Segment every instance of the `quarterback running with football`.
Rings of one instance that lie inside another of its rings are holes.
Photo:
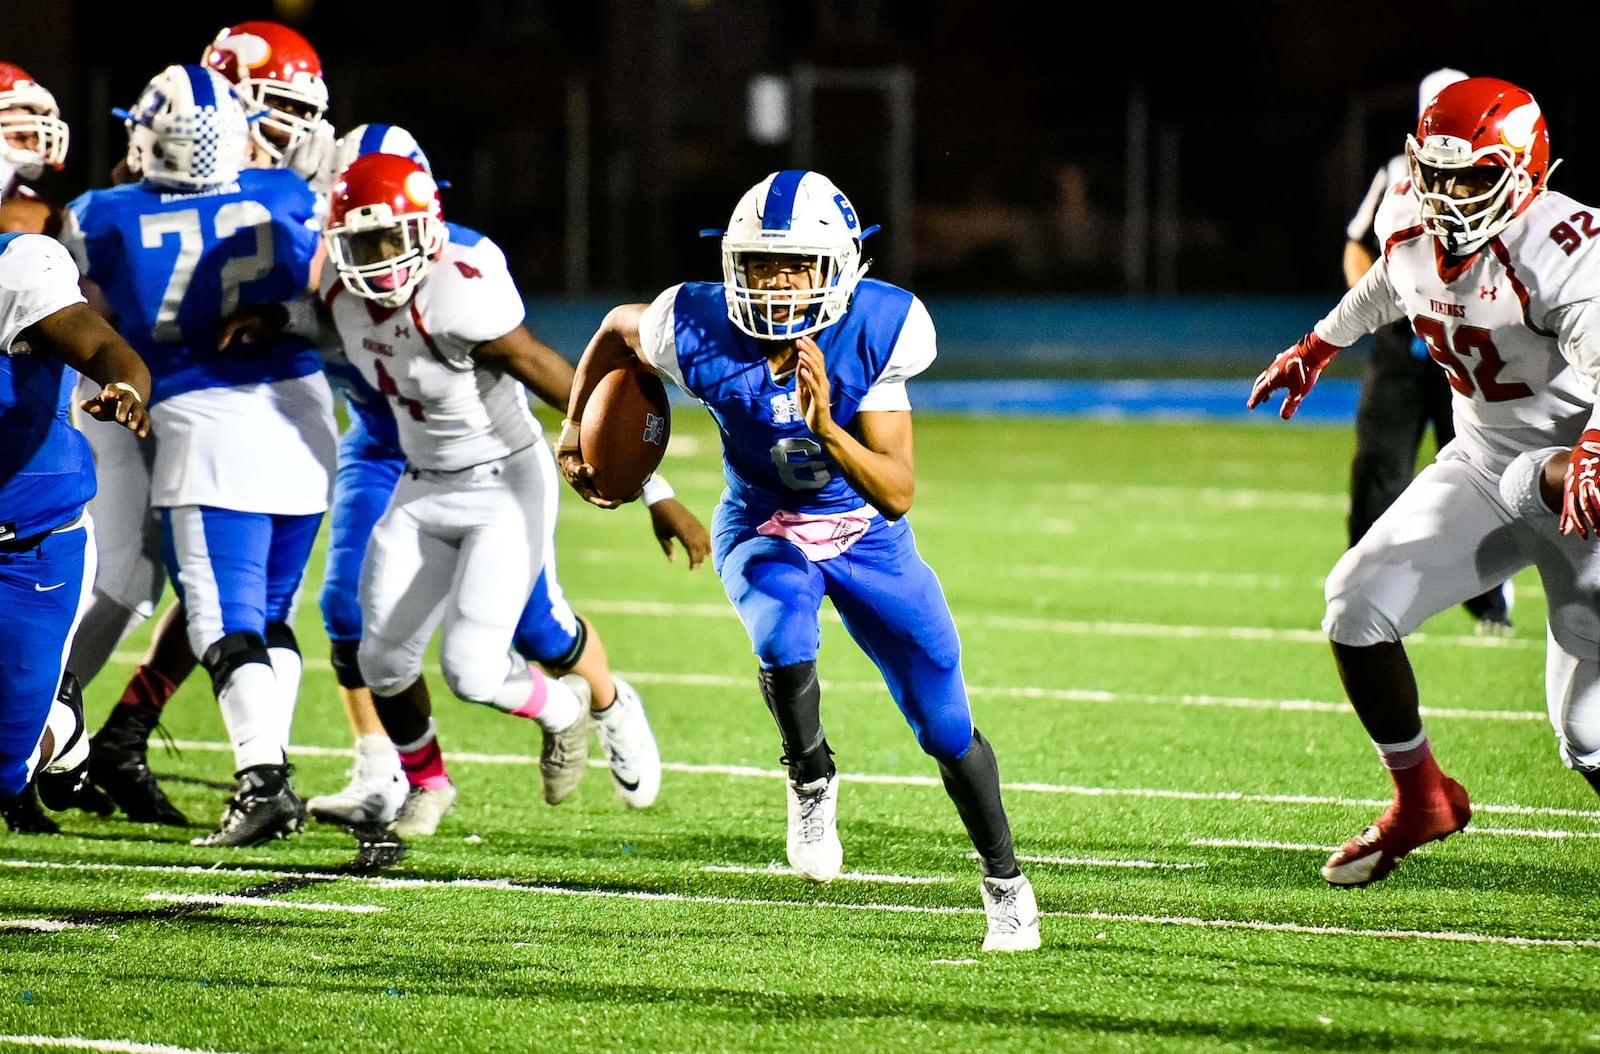
[[[1253,409],[1282,389],[1281,418],[1290,418],[1336,352],[1389,322],[1405,317],[1449,378],[1457,434],[1334,567],[1327,580],[1324,625],[1345,690],[1394,785],[1393,804],[1330,857],[1320,873],[1333,886],[1359,886],[1382,879],[1414,848],[1464,829],[1472,815],[1468,793],[1437,764],[1419,712],[1418,688],[1402,640],[1429,618],[1485,591],[1531,565],[1537,567],[1548,602],[1547,703],[1563,762],[1600,789],[1600,491],[1592,485],[1600,463],[1600,426],[1595,410],[1600,361],[1600,212],[1546,187],[1553,168],[1546,120],[1532,94],[1502,79],[1473,76],[1444,87],[1426,108],[1406,146],[1411,176],[1392,191],[1404,199],[1381,209],[1383,256],[1313,329],[1258,376],[1246,404]],[[1520,453],[1554,447],[1572,449],[1563,514],[1528,518],[1502,496],[1502,475]]]
[[[932,757],[980,858],[988,928],[985,951],[1026,951],[1040,946],[1038,910],[1032,887],[1017,865],[993,749],[973,724],[962,672],[960,639],[937,577],[918,553],[907,515],[914,496],[912,421],[906,384],[936,356],[934,324],[920,298],[888,283],[865,278],[860,219],[842,192],[821,173],[789,169],[769,176],[743,194],[722,237],[723,281],[674,284],[649,304],[622,305],[609,312],[581,358],[557,455],[565,479],[589,501],[607,508],[619,503],[599,498],[581,454],[577,423],[600,377],[635,358],[708,406],[720,429],[727,489],[713,516],[713,564],[754,645],[761,693],[777,724],[788,769],[787,859],[802,878],[825,883],[839,876],[843,858],[836,820],[839,778],[821,721],[817,665],[822,599],[829,596],[851,635],[876,664],[923,751]]]

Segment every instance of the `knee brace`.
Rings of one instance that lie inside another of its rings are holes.
[[[287,649],[299,654],[300,650],[298,646],[297,638],[292,629],[287,623],[279,621],[272,621],[267,624],[265,637],[266,645],[269,649],[278,648]]]
[[[337,683],[344,689],[359,689],[367,687],[365,680],[361,673],[358,661],[359,640],[333,640],[330,646],[330,661],[336,676]]]
[[[564,633],[548,632],[538,634],[519,631],[515,643],[516,650],[524,658],[544,666],[559,676],[568,672],[580,661],[588,643],[588,627],[581,617],[576,620],[576,631],[570,643],[566,642]],[[564,647],[558,654],[550,655],[558,647]],[[552,626],[552,630],[559,630],[560,626]]]
[[[241,667],[250,663],[260,663],[272,667],[267,643],[260,634],[248,631],[242,631],[227,634],[207,647],[199,660],[211,676],[214,693],[220,693],[230,677]]]

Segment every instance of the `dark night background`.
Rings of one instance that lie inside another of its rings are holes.
[[[1440,65],[1507,78],[1534,92],[1548,114],[1554,155],[1566,159],[1552,185],[1582,200],[1600,200],[1600,107],[1590,71],[1600,3],[1389,3],[1192,5],[1169,16],[1147,5],[1054,6],[1051,24],[1039,21],[1045,6],[1016,0],[591,0],[463,0],[428,6],[315,1],[116,4],[69,0],[4,0],[2,57],[24,66],[59,97],[74,134],[68,168],[39,182],[57,201],[104,184],[125,139],[109,107],[128,104],[164,64],[195,61],[220,27],[250,18],[271,18],[300,28],[322,55],[339,131],[368,120],[403,124],[417,135],[444,180],[446,215],[496,238],[528,296],[649,294],[678,279],[716,277],[716,251],[697,231],[722,225],[739,193],[773,169],[798,164],[825,170],[884,233],[869,244],[877,273],[925,291],[1004,296],[1318,296],[1337,297],[1343,226],[1372,173],[1414,125],[1417,79]],[[824,72],[807,154],[793,142],[759,145],[746,132],[745,89],[753,74],[789,75],[807,67]],[[849,75],[909,74],[908,164],[895,169],[885,94],[850,85]]]

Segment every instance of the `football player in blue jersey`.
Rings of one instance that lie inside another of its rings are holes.
[[[236,88],[252,117],[248,167],[291,170],[305,178],[326,176],[334,135],[324,116],[329,101],[321,61],[307,38],[277,22],[248,21],[223,28],[204,49],[198,63],[218,72]],[[124,437],[89,432],[102,479],[101,556],[94,597],[75,637],[69,667],[86,683],[91,682],[126,635],[154,614],[167,582],[161,548],[160,513],[149,504],[153,448],[137,448]],[[187,614],[180,600],[162,611],[145,652],[118,700],[91,741],[91,778],[132,821],[183,826],[188,819],[167,797],[147,764],[148,741],[167,703],[198,664],[187,642]],[[130,153],[113,172],[113,183],[137,182],[137,155]]]
[[[973,724],[962,673],[960,640],[938,579],[918,553],[907,517],[915,491],[911,412],[905,384],[935,358],[935,330],[919,298],[886,282],[866,278],[860,243],[869,233],[839,188],[820,173],[790,169],[767,176],[742,196],[722,237],[722,282],[686,282],[670,287],[649,304],[622,305],[609,312],[581,358],[557,454],[564,478],[591,503],[615,508],[592,488],[593,467],[583,463],[576,425],[599,378],[635,357],[708,406],[721,434],[726,489],[713,518],[713,563],[750,637],[759,665],[759,688],[779,728],[788,774],[788,860],[802,878],[825,883],[839,875],[843,859],[836,814],[839,779],[821,720],[817,668],[820,604],[828,596],[854,640],[877,665],[922,749],[932,757],[982,862],[987,951],[1022,951],[1039,947],[1038,909],[1032,887],[1017,865],[994,752]]]
[[[313,341],[291,333],[247,356],[219,350],[222,319],[240,302],[289,300],[306,290],[319,238],[315,196],[303,178],[285,169],[244,168],[249,134],[245,105],[225,77],[201,65],[178,65],[163,70],[148,85],[128,117],[130,167],[139,181],[87,193],[70,203],[63,235],[87,281],[102,293],[123,334],[149,363],[153,379],[151,415],[158,446],[151,474],[151,505],[160,510],[165,567],[183,607],[189,648],[207,669],[233,744],[238,785],[216,831],[195,841],[203,845],[253,845],[294,832],[304,820],[304,807],[290,784],[287,747],[302,663],[291,626],[296,592],[328,502],[336,443],[331,394]]]
[[[13,811],[36,774],[45,803],[56,809],[88,802],[77,797],[87,779],[88,744],[77,682],[66,670],[67,649],[93,582],[95,561],[92,520],[86,509],[97,488],[90,448],[69,417],[78,370],[100,388],[78,408],[100,421],[118,421],[141,438],[149,433],[150,374],[136,351],[84,302],[72,259],[56,241],[39,233],[0,233],[0,612],[0,790],[0,812],[14,830],[54,831],[54,822],[30,809]]]

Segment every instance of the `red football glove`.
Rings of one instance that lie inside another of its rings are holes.
[[[1591,428],[1585,431],[1573,449],[1564,476],[1562,510],[1558,527],[1563,535],[1575,532],[1581,537],[1588,538],[1592,532],[1600,535],[1600,429]]]
[[[1252,410],[1268,398],[1274,390],[1283,389],[1287,392],[1280,410],[1280,417],[1286,420],[1291,418],[1306,395],[1310,392],[1322,370],[1341,349],[1323,340],[1313,332],[1307,334],[1295,345],[1280,353],[1268,368],[1256,378],[1246,407]]]

